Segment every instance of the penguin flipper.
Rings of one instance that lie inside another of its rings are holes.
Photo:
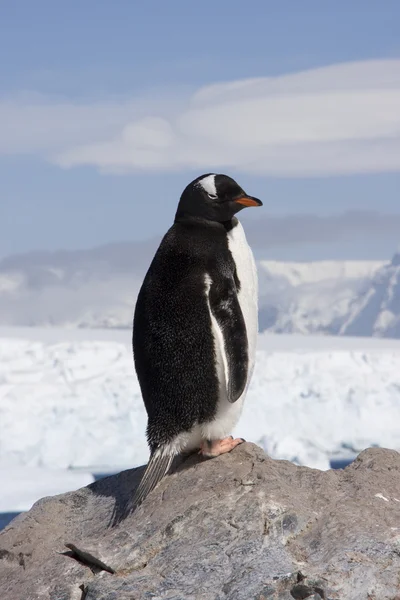
[[[236,286],[233,277],[226,277],[221,280],[212,282],[209,291],[209,301],[212,314],[215,318],[222,335],[223,343],[224,347],[220,349],[223,354],[226,358],[227,368],[227,394],[229,402],[233,403],[240,398],[246,386],[248,375],[248,342],[246,326],[242,311],[238,300]]]
[[[147,496],[156,486],[167,473],[170,468],[174,458],[174,455],[168,455],[162,454],[158,451],[155,451],[151,456],[143,476],[138,486],[135,491],[133,498],[129,502],[129,512],[131,512],[143,502]]]

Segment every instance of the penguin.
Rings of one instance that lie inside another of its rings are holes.
[[[150,452],[148,465],[130,504],[130,511],[138,507],[170,469],[174,457],[197,450],[208,459],[230,451],[245,440],[234,439],[230,434],[238,421],[254,367],[258,325],[258,289],[256,265],[242,226],[235,215],[244,208],[263,206],[260,200],[247,194],[231,177],[221,174],[208,173],[198,177],[185,188],[180,198],[173,225],[164,236],[147,272],[138,295],[134,312],[132,341],[135,368],[148,418],[146,434]]]

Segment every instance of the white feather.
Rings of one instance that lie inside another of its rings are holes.
[[[216,365],[220,388],[220,394],[226,393],[229,377],[228,361],[226,355],[224,337],[217,321],[211,310],[209,299],[209,291],[213,282],[210,276],[206,273],[205,277],[206,295],[211,321],[214,340],[214,344],[216,356]]]
[[[248,244],[243,227],[239,221],[236,226],[228,234],[228,244],[236,266],[238,278],[240,282],[240,290],[238,294],[238,299],[245,321],[247,333],[249,352],[249,368],[246,388],[243,395],[246,393],[254,369],[255,363],[256,348],[258,335],[258,286],[257,269],[252,250]]]
[[[200,185],[207,193],[212,195],[217,196],[217,193],[215,181],[215,174],[212,174],[207,176],[200,180],[199,179],[198,185]]]
[[[240,290],[238,294],[238,299],[246,325],[249,358],[248,375],[245,389],[240,398],[234,403],[228,402],[226,384],[222,387],[220,379],[220,396],[215,420],[202,426],[202,434],[209,439],[222,439],[231,434],[241,415],[243,404],[254,368],[258,329],[258,283],[256,265],[252,251],[247,242],[242,225],[238,223],[228,234],[228,245],[235,263],[238,278],[240,282]],[[218,344],[221,336],[223,341],[222,333],[218,326],[219,334],[213,326],[215,343]]]

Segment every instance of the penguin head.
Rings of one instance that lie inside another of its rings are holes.
[[[231,220],[237,212],[248,206],[262,206],[262,202],[258,199],[248,195],[244,191],[231,177],[221,174],[204,174],[194,180],[186,187],[181,196],[176,215],[175,220],[190,217],[197,217],[212,221],[224,223]]]

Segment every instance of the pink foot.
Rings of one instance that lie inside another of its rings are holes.
[[[241,438],[234,439],[230,436],[226,438],[221,440],[212,440],[214,441],[205,440],[202,442],[199,454],[202,454],[203,457],[210,458],[218,456],[224,453],[230,452],[234,448],[244,442],[245,440]]]

